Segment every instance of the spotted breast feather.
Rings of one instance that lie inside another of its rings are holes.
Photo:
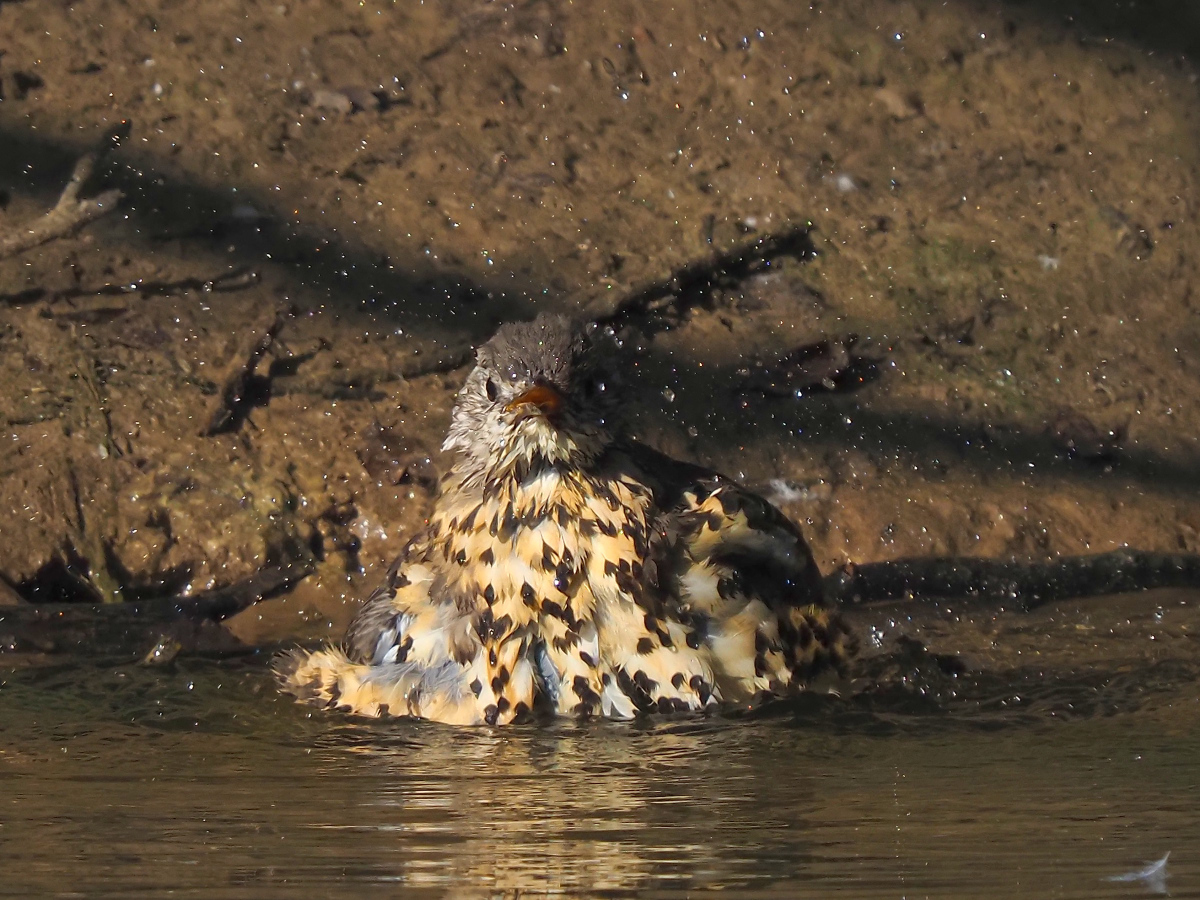
[[[802,689],[819,670],[844,664],[855,644],[835,611],[822,604],[820,575],[797,527],[765,500],[717,473],[670,458],[624,438],[618,430],[610,383],[591,346],[560,317],[540,317],[532,323],[504,326],[484,346],[458,397],[445,447],[459,456],[443,482],[425,533],[410,545],[357,616],[341,646],[287,655],[276,666],[282,687],[302,700],[363,715],[408,715],[457,724],[505,724],[540,711],[564,716],[628,718],[651,712],[694,712],[725,703],[745,705]]]

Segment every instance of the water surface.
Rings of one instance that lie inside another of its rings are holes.
[[[381,894],[426,897],[511,897],[541,894],[617,897],[1133,897],[1150,895],[1153,884],[1108,881],[1171,852],[1167,885],[1173,897],[1200,896],[1197,861],[1200,701],[1186,671],[1080,716],[1068,714],[1080,697],[1104,692],[1094,681],[1059,671],[1033,711],[997,712],[994,682],[965,676],[963,690],[916,704],[885,694],[819,698],[757,714],[622,725],[600,724],[464,729],[401,721],[366,722],[304,709],[275,694],[263,658],[228,661],[181,660],[168,670],[98,664],[12,670],[0,679],[0,852],[7,865],[0,893],[13,896],[352,897]]]

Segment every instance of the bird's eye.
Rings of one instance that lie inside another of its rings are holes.
[[[486,383],[485,389],[488,400],[493,402],[496,401],[498,394],[498,389],[494,381],[489,378]]]

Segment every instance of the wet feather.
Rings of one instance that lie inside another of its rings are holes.
[[[819,574],[800,532],[779,510],[727,478],[623,439],[614,428],[609,375],[598,353],[561,318],[543,316],[531,323],[505,326],[484,346],[459,396],[444,447],[458,452],[457,462],[444,481],[426,532],[411,543],[352,623],[343,647],[290,653],[276,666],[283,689],[308,702],[369,716],[409,715],[455,724],[506,724],[538,709],[565,716],[629,718],[639,714],[701,711],[724,701],[748,705],[762,696],[800,690],[813,675],[852,656],[855,643],[835,612],[822,604]]]

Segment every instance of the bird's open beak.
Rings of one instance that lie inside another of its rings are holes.
[[[561,393],[553,387],[539,384],[534,386],[523,392],[506,405],[506,411],[512,411],[524,405],[532,405],[538,408],[546,418],[554,418],[563,407],[564,399]]]

